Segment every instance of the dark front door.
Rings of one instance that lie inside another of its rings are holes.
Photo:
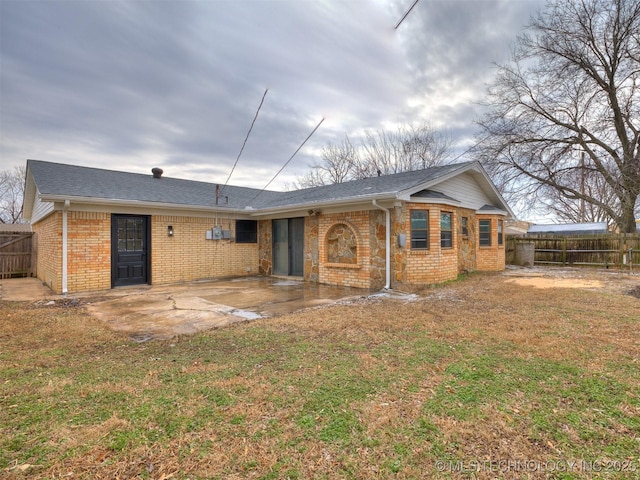
[[[294,218],[273,220],[272,224],[273,244],[273,272],[277,275],[282,275],[303,276],[304,254],[304,218]]]
[[[148,216],[121,215],[112,215],[112,287],[149,283],[150,249],[150,220]]]

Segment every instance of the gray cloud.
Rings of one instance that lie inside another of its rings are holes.
[[[2,60],[0,91],[0,152],[3,170],[32,158],[147,173],[153,165],[163,166],[167,175],[224,182],[236,158],[264,90],[270,89],[231,183],[262,187],[324,116],[326,122],[280,178],[283,183],[303,173],[321,146],[362,130],[380,128],[386,123],[430,120],[446,126],[459,139],[469,138],[474,129],[473,118],[491,72],[490,62],[504,58],[510,42],[540,2],[496,1],[421,1],[396,32],[393,27],[410,2],[361,1],[347,2],[311,1],[104,1],[84,2],[3,0],[0,4],[0,45]]]

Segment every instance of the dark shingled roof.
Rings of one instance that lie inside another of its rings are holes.
[[[480,207],[479,211],[501,211],[501,209],[493,205],[490,205],[486,204],[481,207]]]
[[[28,168],[33,176],[39,192],[44,195],[59,195],[92,198],[162,203],[167,204],[202,206],[216,206],[216,184],[168,177],[154,178],[150,175],[131,173],[47,162],[34,160],[28,160]],[[227,185],[223,190],[222,186],[217,206],[237,209],[245,207],[261,190]],[[279,194],[279,192],[263,191],[257,200],[266,201]]]
[[[146,175],[33,160],[27,160],[28,171],[32,174],[39,192],[43,195],[146,202],[195,206],[217,206],[221,208],[239,209],[250,208],[255,210],[304,206],[329,202],[349,201],[395,195],[412,189],[466,167],[475,162],[467,162],[340,183],[286,192],[262,191],[258,189],[232,186],[220,187],[220,196],[216,204],[216,184],[168,177],[155,178],[150,174]]]
[[[441,199],[454,201],[458,201],[458,200],[443,193],[436,191],[427,189],[416,193],[412,194],[412,197],[424,198],[437,199]]]
[[[475,162],[465,162],[419,170],[386,175],[328,185],[297,190],[289,192],[284,192],[263,203],[260,207],[273,208],[343,200],[347,201],[367,197],[380,196],[386,194],[392,195],[418,187],[426,182],[431,181],[467,166]]]

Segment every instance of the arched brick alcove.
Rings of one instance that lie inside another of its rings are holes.
[[[331,263],[354,264],[358,264],[357,249],[357,236],[352,227],[345,223],[337,223],[330,228],[326,236],[326,242],[327,262]]]

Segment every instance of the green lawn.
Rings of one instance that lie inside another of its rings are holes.
[[[477,275],[425,292],[419,301],[378,300],[362,301],[243,324],[188,337],[138,344],[112,333],[78,307],[46,306],[0,302],[0,478],[137,478],[161,479],[292,478],[630,478],[640,478],[640,300],[625,294],[573,289],[537,291],[509,283],[499,276]]]

